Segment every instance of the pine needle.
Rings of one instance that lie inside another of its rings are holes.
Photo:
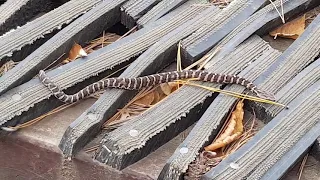
[[[178,44],[177,57],[177,71],[180,72],[182,71],[181,54],[181,42],[180,40]]]
[[[118,41],[123,38],[134,32],[137,28],[137,26],[134,27],[127,32],[115,41],[115,42]]]
[[[5,127],[11,129],[12,131],[16,131],[16,130],[28,127],[38,122],[51,115],[59,112],[69,107],[75,105],[73,104],[65,104],[63,105],[62,105],[56,108],[51,111],[36,118],[27,122],[23,123],[13,127],[9,126],[10,127]]]
[[[309,155],[309,153],[307,153],[303,159],[303,160],[299,169],[299,175],[298,180],[301,180],[302,174],[306,163]]]
[[[199,66],[198,70],[201,70],[214,56],[219,52],[221,48],[219,47],[218,47],[213,51],[215,52],[212,52],[208,58]]]
[[[223,94],[228,95],[239,98],[241,98],[258,102],[260,102],[275,105],[281,106],[283,107],[287,107],[287,106],[276,102],[265,99],[260,98],[252,96],[247,95],[240,93],[224,90],[219,89],[201,85],[194,83],[193,83],[189,81],[182,80],[178,80],[174,82],[176,82],[180,84],[187,85],[195,86],[198,87],[214,92],[218,92]]]
[[[199,65],[200,65],[199,68],[196,68],[199,70],[203,68],[215,55],[219,52],[221,48],[219,47],[215,49],[215,51],[210,54],[207,54],[205,55],[197,61],[185,68],[184,70],[189,70]]]
[[[283,9],[283,4],[282,0],[280,0],[281,5],[281,9],[282,13],[280,13],[277,7],[272,0],[269,0],[271,4],[272,4],[279,15],[279,16],[281,19],[284,25],[285,23],[285,21]]]
[[[93,146],[88,148],[84,150],[86,153],[94,152],[94,151],[98,150],[99,146],[100,145],[95,145]]]
[[[15,62],[11,60],[3,64],[0,68],[0,77],[8,71],[13,68],[15,68],[13,67],[19,63],[17,62]]]

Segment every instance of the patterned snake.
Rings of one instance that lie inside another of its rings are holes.
[[[96,92],[106,88],[116,88],[132,90],[137,90],[142,88],[152,86],[163,83],[170,82],[183,79],[195,78],[201,81],[217,83],[232,84],[237,84],[241,85],[245,87],[254,93],[259,97],[264,99],[275,100],[274,95],[265,91],[259,89],[251,82],[241,77],[231,75],[211,73],[210,72],[195,70],[188,70],[168,72],[145,76],[141,77],[133,78],[110,78],[98,81],[88,86],[76,93],[72,95],[67,95],[53,82],[50,79],[43,70],[40,70],[39,75],[40,80],[53,94],[57,98],[61,101],[67,103],[71,103],[76,102]]]

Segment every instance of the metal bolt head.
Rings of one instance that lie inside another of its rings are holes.
[[[133,129],[129,131],[130,136],[135,137],[136,137],[140,134],[139,133],[137,130]]]
[[[240,168],[239,164],[235,163],[230,163],[230,167],[233,169],[239,169]]]
[[[14,94],[12,97],[12,98],[14,101],[18,101],[22,99],[21,95],[19,94]]]
[[[184,147],[180,148],[179,152],[182,154],[184,154],[188,153],[188,148],[187,147]]]
[[[90,120],[97,120],[97,115],[93,113],[88,113],[87,116]]]

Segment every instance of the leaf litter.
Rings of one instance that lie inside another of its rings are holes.
[[[296,39],[303,33],[305,29],[317,16],[320,12],[320,6],[317,7],[296,18],[290,21],[285,23],[279,27],[269,33],[269,35],[273,36],[275,40],[278,37],[288,38],[296,40],[294,39]],[[284,19],[284,15],[280,15],[283,16]]]

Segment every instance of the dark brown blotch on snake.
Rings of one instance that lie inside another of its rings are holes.
[[[163,83],[171,82],[177,80],[195,78],[201,81],[217,83],[232,84],[237,84],[241,85],[245,87],[254,93],[259,97],[265,99],[271,100],[275,101],[274,95],[265,91],[259,89],[251,82],[241,77],[231,75],[211,73],[210,72],[195,70],[184,70],[179,72],[177,71],[161,73],[152,75],[135,78],[110,78],[99,81],[88,86],[76,93],[72,95],[67,95],[47,76],[43,70],[40,70],[39,74],[39,78],[42,83],[52,92],[55,97],[62,101],[66,103],[71,103],[76,102],[98,91],[102,90],[106,88],[118,88],[131,90],[135,90],[140,89],[144,87],[152,86]]]

